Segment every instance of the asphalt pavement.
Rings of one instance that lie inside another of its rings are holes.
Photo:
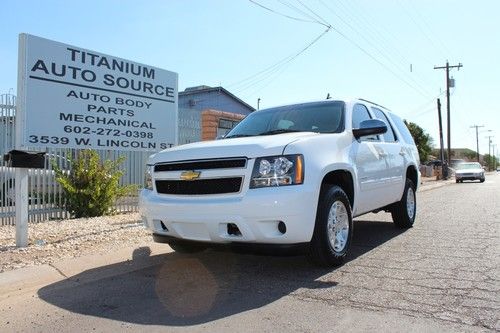
[[[184,255],[171,252],[167,245],[157,244],[102,255],[75,258],[48,265],[38,266],[0,273],[0,331],[112,331],[116,330],[143,331],[261,331],[335,331],[364,332],[376,330],[392,332],[469,332],[500,331],[500,175],[488,173],[486,183],[475,182],[456,184],[452,181],[424,181],[418,193],[418,219],[413,229],[403,230],[394,227],[388,213],[369,214],[355,220],[353,247],[347,263],[336,269],[323,269],[312,266],[304,257],[284,256],[265,256],[208,250],[200,254]]]

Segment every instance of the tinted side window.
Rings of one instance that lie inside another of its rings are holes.
[[[397,141],[396,136],[393,129],[391,124],[387,117],[380,109],[372,107],[373,108],[371,108],[377,118],[384,121],[386,124],[388,128],[387,132],[383,134],[384,140],[386,142],[393,142]]]
[[[359,104],[355,104],[353,108],[352,121],[352,128],[359,128],[359,126],[362,121],[371,119],[371,117],[369,113],[367,108],[363,105]]]
[[[410,132],[405,124],[402,119],[395,115],[396,114],[389,113],[390,118],[391,118],[396,126],[403,137],[403,138],[406,143],[415,145],[413,138]]]
[[[372,118],[368,110],[364,105],[360,104],[356,104],[353,108],[352,123],[352,128],[359,128],[362,121],[372,119]],[[372,136],[361,137],[361,141],[378,141],[380,140],[378,135],[374,135]]]

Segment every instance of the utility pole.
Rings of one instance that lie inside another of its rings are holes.
[[[261,98],[258,98],[257,101],[257,110],[261,109],[260,108],[260,104]]]
[[[481,161],[479,159],[479,151],[478,134],[478,128],[484,127],[484,125],[472,125],[474,126],[470,126],[470,128],[475,128],[476,130],[476,137],[477,153],[477,162]]]
[[[445,66],[435,66],[434,69],[446,69],[446,83],[447,111],[447,131],[448,159],[448,165],[452,164],[451,163],[451,139],[450,118],[450,79],[449,74],[450,68],[455,68],[459,69],[464,66],[460,63],[457,65],[450,66],[448,61],[447,61]]]
[[[484,138],[488,138],[488,144],[489,148],[488,153],[489,157],[488,164],[488,171],[491,171],[491,157],[492,159],[491,151],[491,145],[492,143],[491,138],[495,137],[493,136],[487,136]]]
[[[447,167],[445,170],[444,161],[444,146],[442,128],[441,104],[439,97],[437,100],[438,115],[439,129],[440,153],[440,156],[442,172],[442,178],[447,180],[448,176]]]

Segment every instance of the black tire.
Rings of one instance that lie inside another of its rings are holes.
[[[207,247],[202,245],[183,243],[172,242],[168,244],[175,252],[188,254],[201,252],[205,250]]]
[[[485,178],[481,178],[480,181],[481,183],[485,182]]]
[[[394,224],[398,227],[403,228],[411,228],[413,225],[415,220],[417,204],[416,200],[415,187],[413,183],[410,179],[406,179],[404,191],[402,197],[400,201],[393,204],[391,208],[391,213]]]
[[[457,178],[456,183],[459,183],[459,180]]]
[[[309,257],[314,264],[327,267],[338,266],[344,263],[351,244],[353,231],[353,223],[351,207],[348,197],[341,187],[336,186],[322,188],[319,200],[314,231],[309,248]],[[339,220],[329,222],[330,210]],[[331,230],[332,226],[336,230]],[[333,226],[330,222],[334,222]]]

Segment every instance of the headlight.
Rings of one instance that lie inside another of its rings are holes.
[[[144,177],[144,188],[149,190],[153,190],[153,186],[152,171],[151,173],[152,166],[147,164]]]
[[[250,184],[250,188],[256,188],[302,184],[304,179],[304,172],[303,155],[285,155],[283,156],[276,156],[257,158],[254,165]]]

